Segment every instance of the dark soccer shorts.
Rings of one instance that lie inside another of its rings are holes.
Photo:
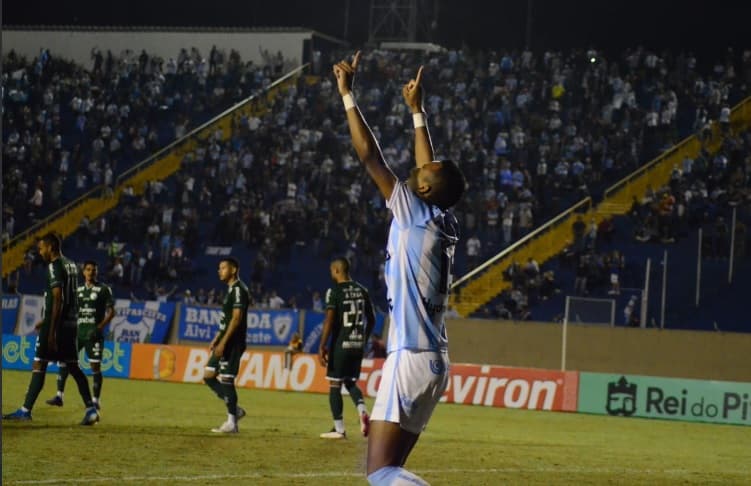
[[[49,324],[44,323],[40,329],[37,338],[35,349],[35,361],[47,361],[78,362],[78,357],[76,343],[77,330],[75,324],[64,323],[58,328],[56,338],[57,349],[54,351],[48,349]]]
[[[79,332],[77,340],[77,349],[79,353],[81,349],[86,349],[86,354],[90,362],[101,363],[102,359],[102,355],[104,348],[104,341],[102,333],[97,331],[91,330],[92,331],[87,331],[83,334]]]
[[[351,351],[347,350],[335,349],[329,357],[326,379],[332,381],[341,381],[350,379],[355,381],[359,379],[363,354],[361,350]]]
[[[219,377],[231,377],[233,378],[237,376],[241,359],[245,350],[245,346],[230,346],[226,348],[222,357],[217,357],[212,354],[205,368],[211,371],[217,372]]]

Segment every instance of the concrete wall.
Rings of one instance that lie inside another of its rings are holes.
[[[579,371],[610,372],[659,376],[751,382],[751,334],[610,327],[569,325],[568,338],[567,369]],[[460,319],[455,319],[447,323],[450,346],[450,355],[453,362],[480,363],[552,369],[559,369],[561,364],[561,328],[560,324]]]
[[[95,46],[106,56],[107,50],[111,50],[117,57],[125,48],[137,53],[144,49],[151,55],[157,55],[166,60],[171,57],[177,58],[181,48],[197,47],[201,55],[207,58],[213,45],[228,54],[232,48],[239,52],[243,61],[252,61],[257,64],[262,63],[261,49],[273,54],[281,50],[286,60],[301,64],[303,57],[303,41],[312,38],[313,31],[250,32],[226,31],[168,31],[146,30],[142,31],[126,30],[18,30],[2,29],[2,48],[4,53],[12,50],[31,59],[37,56],[41,48],[48,48],[53,55],[72,60],[87,67],[92,67],[91,50]]]

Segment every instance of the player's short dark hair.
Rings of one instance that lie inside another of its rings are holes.
[[[429,198],[432,203],[444,210],[451,208],[459,202],[466,188],[466,179],[462,171],[453,160],[447,159],[442,161],[441,170],[434,173],[432,187],[433,191]]]
[[[83,267],[84,269],[87,265],[91,265],[95,268],[98,268],[98,264],[96,261],[90,260],[85,260],[83,263]]]
[[[43,241],[51,247],[52,251],[59,252],[61,248],[61,239],[59,235],[53,232],[49,232],[41,237],[39,241]]]
[[[350,264],[349,260],[345,257],[341,256],[336,258],[332,261],[332,265],[337,264],[341,266],[344,273],[349,274],[350,268]]]
[[[220,260],[220,263],[225,262],[226,262],[232,266],[239,272],[240,266],[239,262],[236,258],[232,257],[225,257]]]

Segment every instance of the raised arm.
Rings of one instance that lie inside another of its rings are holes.
[[[332,68],[336,79],[339,92],[343,99],[345,106],[352,142],[359,159],[363,162],[368,173],[378,187],[383,196],[388,200],[397,181],[396,177],[386,163],[380,148],[372,132],[363,117],[352,96],[352,89],[354,77],[360,58],[360,50],[354,56],[352,62],[342,61],[338,63]]]
[[[415,128],[415,158],[417,167],[421,167],[426,164],[434,161],[434,153],[431,138],[427,126],[426,116],[424,111],[423,98],[423,91],[421,83],[423,69],[422,65],[418,70],[415,78],[411,80],[403,86],[403,95],[405,102],[413,115],[413,121]]]

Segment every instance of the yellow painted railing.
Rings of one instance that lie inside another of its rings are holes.
[[[586,198],[519,240],[471,272],[452,284],[451,303],[460,315],[467,316],[511,286],[510,282],[504,280],[503,273],[514,262],[524,263],[531,257],[541,263],[561,252],[573,240],[572,225],[580,216],[587,223],[595,216],[591,213],[592,203],[591,198]]]
[[[523,264],[531,257],[541,264],[562,251],[572,238],[572,224],[580,214],[588,225],[593,218],[597,223],[614,213],[613,209],[625,213],[631,206],[633,198],[641,199],[650,187],[656,190],[668,183],[674,165],[681,165],[685,155],[695,159],[702,147],[700,142],[695,136],[691,136],[607,189],[604,194],[604,200],[594,209],[589,199],[584,200],[534,231],[457,281],[452,286],[451,303],[460,315],[467,316],[481,307],[510,287],[511,283],[503,280],[503,272],[515,261]],[[751,96],[734,107],[731,114],[731,129],[736,132],[751,128]],[[703,147],[710,153],[717,152],[722,142],[719,128],[716,124],[712,128],[712,135]]]
[[[634,198],[641,199],[650,188],[656,190],[668,183],[674,166],[682,167],[682,162],[685,157],[695,158],[702,148],[702,143],[696,136],[692,135],[647,164],[641,167],[606,190],[601,204],[610,204],[624,208],[626,212],[630,207]],[[748,129],[751,125],[751,96],[734,107],[731,113],[731,128],[735,133]],[[722,137],[718,124],[714,124],[712,128],[712,136],[705,142],[704,147],[710,154],[714,153],[721,147]]]
[[[220,129],[224,140],[229,138],[236,123],[243,115],[259,114],[266,111],[280,91],[287,90],[309,65],[304,64],[274,82],[260,93],[250,96],[157,152],[119,176],[113,189],[102,186],[98,186],[17,235],[3,248],[2,263],[2,273],[4,278],[22,265],[26,251],[33,245],[39,237],[49,232],[56,232],[64,238],[75,232],[85,216],[92,222],[116,206],[125,188],[132,187],[136,194],[141,194],[149,181],[165,179],[180,169],[183,156],[196,148],[199,140],[206,139]]]

